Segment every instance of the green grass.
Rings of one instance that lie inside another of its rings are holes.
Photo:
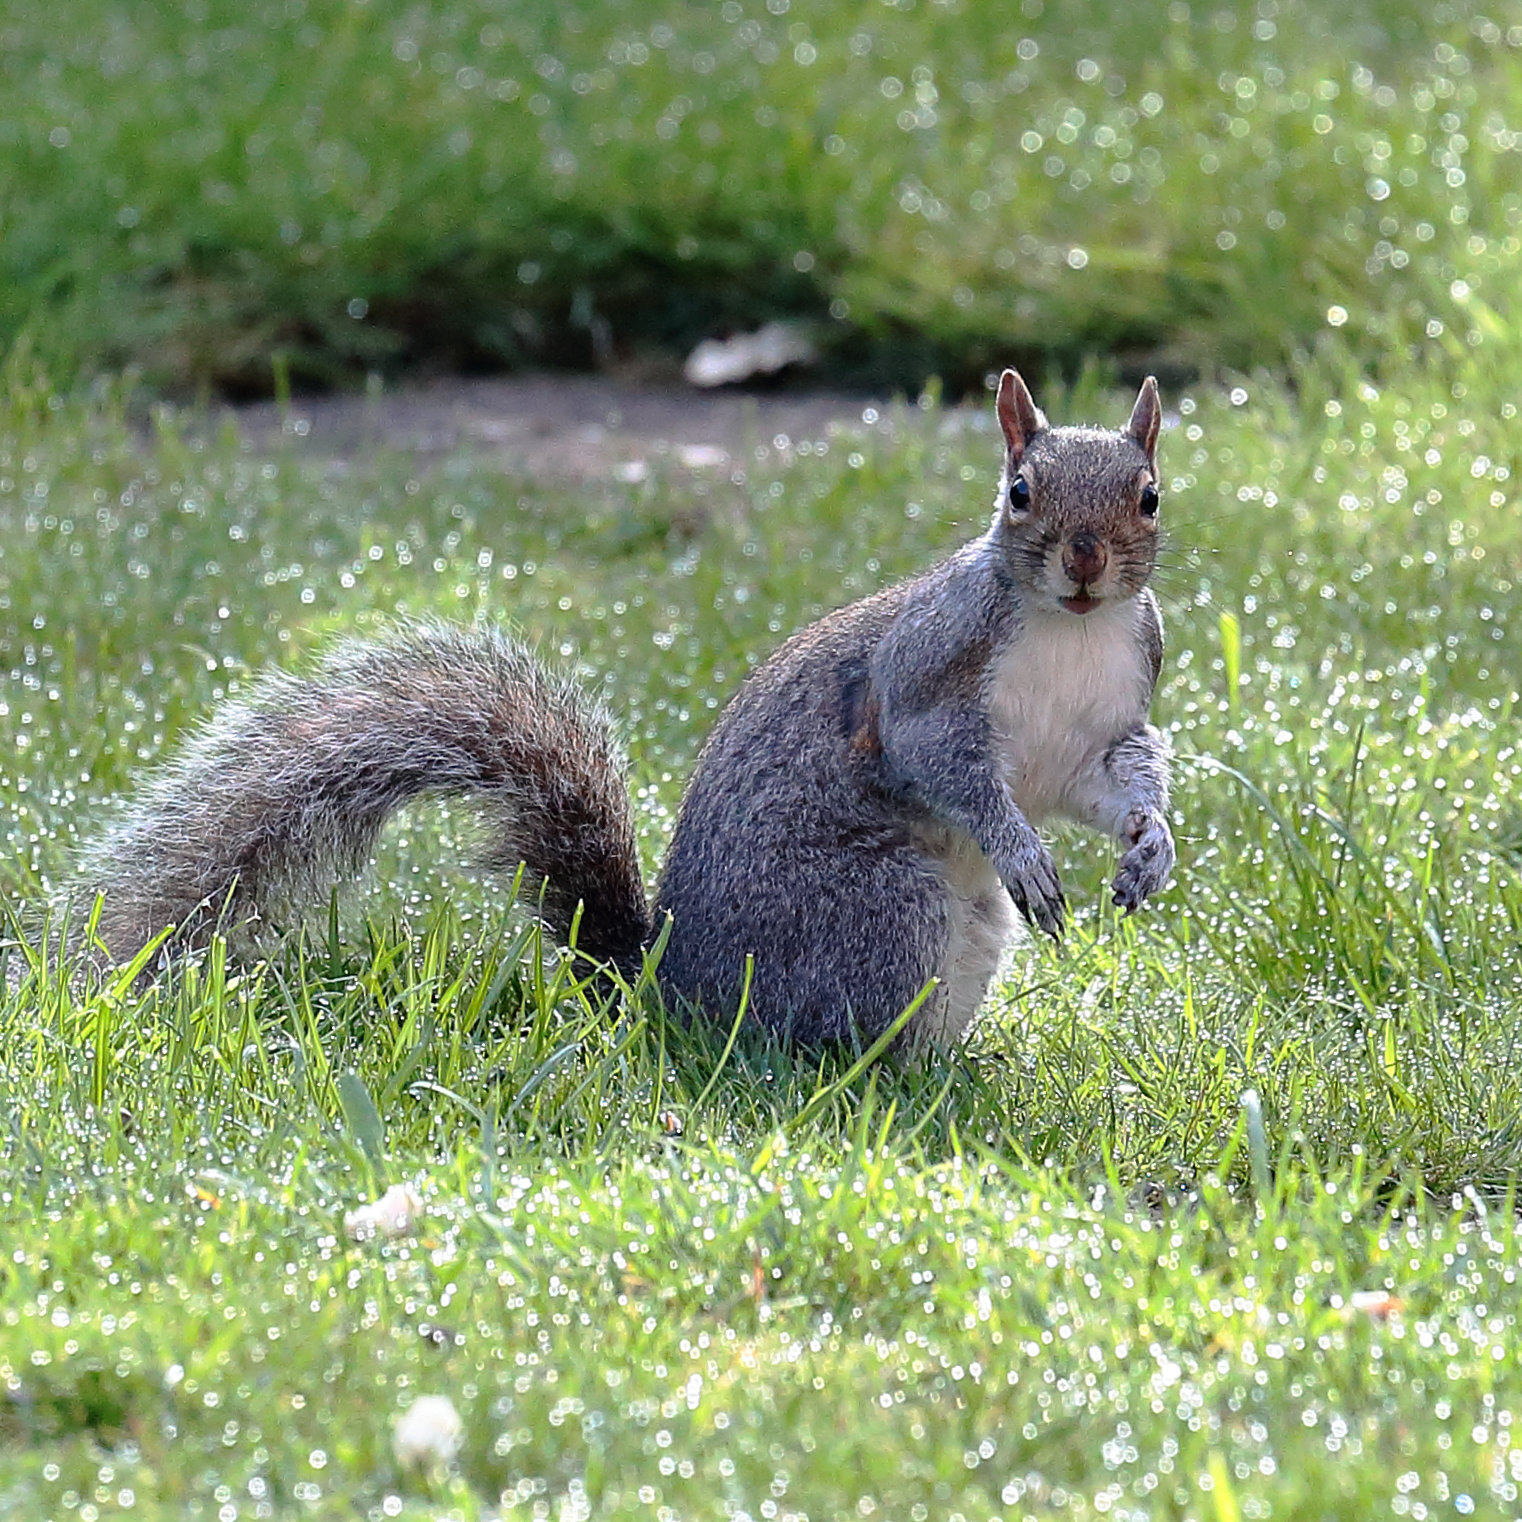
[[[1455,4],[1197,6],[672,5],[302,3],[49,8],[23,0],[0,23],[0,831],[7,926],[0,1025],[0,1515],[102,1517],[1168,1518],[1520,1517],[1517,1175],[1522,1159],[1522,546],[1517,479],[1520,12]],[[646,988],[610,1002],[577,981],[495,885],[471,876],[465,812],[419,809],[388,832],[368,888],[345,891],[260,967],[216,952],[154,987],[76,985],[45,956],[47,895],[132,781],[246,674],[398,613],[512,620],[626,714],[644,851],[653,870],[698,743],[747,670],[801,622],[928,562],[981,527],[998,457],[989,416],[903,406],[823,442],[757,439],[734,476],[660,470],[643,485],[567,488],[385,453],[333,470],[294,451],[259,453],[114,381],[77,384],[126,364],[179,393],[347,380],[412,364],[625,357],[780,313],[815,319],[836,374],[965,380],[1012,356],[1080,379],[1040,397],[1057,419],[1124,415],[1083,354],[1199,368],[1294,361],[1195,391],[1165,438],[1169,655],[1156,709],[1178,749],[1176,882],[1135,922],[1104,903],[1111,851],[1076,833],[1057,843],[1076,923],[1062,948],[1023,946],[967,1048],[907,1066],[668,1025]],[[418,1395],[447,1395],[464,1420],[457,1460],[422,1472],[399,1462],[392,1424]],[[393,1183],[417,1188],[428,1214],[411,1238],[353,1244],[343,1215]]]
[[[1339,1517],[1515,1514],[1519,1245],[1512,1191],[1522,1153],[1522,765],[1517,719],[1522,550],[1514,485],[1516,350],[1501,326],[1376,388],[1333,355],[1296,370],[1294,391],[1262,378],[1186,397],[1165,442],[1169,656],[1157,707],[1178,748],[1177,881],[1135,922],[1103,904],[1110,850],[1075,833],[1058,846],[1077,921],[1063,948],[1024,947],[968,1049],[908,1067],[776,1050],[753,1036],[670,1028],[646,995],[610,1005],[579,985],[494,889],[457,870],[470,834],[459,812],[421,811],[388,835],[375,876],[261,971],[216,956],[145,992],[119,981],[88,995],[17,946],[0,1015],[0,1508],[19,1516],[428,1516]],[[605,688],[628,720],[643,838],[653,866],[697,743],[746,670],[800,622],[926,562],[979,527],[992,491],[997,439],[986,416],[908,406],[821,443],[758,441],[738,479],[672,472],[635,487],[565,488],[505,480],[464,456],[428,466],[382,454],[336,472],[294,452],[260,455],[165,411],[138,433],[119,395],[70,402],[15,359],[0,420],[0,776],[10,900],[34,940],[37,907],[120,792],[243,674],[394,612],[509,618]],[[398,1466],[390,1426],[416,1394],[449,1395],[466,1427],[455,1466],[429,1475]],[[351,1245],[342,1214],[396,1181],[418,1186],[430,1212],[416,1239]],[[1126,402],[1089,382],[1041,398],[1057,418],[1120,416]],[[1388,1290],[1403,1306],[1390,1321],[1351,1307],[1354,1292]]]
[[[389,0],[198,1],[133,7],[76,0],[61,36],[56,6],[13,0],[0,38],[0,349],[25,344],[63,378],[139,365],[157,385],[277,390],[285,377],[340,384],[413,362],[505,365],[679,348],[712,331],[782,313],[816,319],[834,372],[915,384],[932,370],[964,383],[1014,353],[1029,365],[1121,352],[1187,368],[1282,361],[1339,321],[1367,355],[1396,350],[1455,318],[1454,281],[1507,289],[1522,202],[1514,107],[1522,81],[1522,14],[1516,7],[1395,0],[1267,0],[1257,7],[1115,6],[1095,0],[789,5],[461,0],[432,8]]]

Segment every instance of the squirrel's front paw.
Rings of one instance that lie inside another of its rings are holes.
[[[1056,939],[1060,939],[1065,918],[1065,903],[1056,868],[1050,853],[1034,830],[1027,826],[1018,839],[1008,861],[1000,874],[1016,906],[1027,921]]]
[[[1167,822],[1160,815],[1135,813],[1127,821],[1122,837],[1130,844],[1122,859],[1112,885],[1114,902],[1128,912],[1133,912],[1150,896],[1166,884],[1176,860],[1174,843]]]

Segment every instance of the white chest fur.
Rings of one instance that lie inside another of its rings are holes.
[[[1032,822],[1069,808],[1072,787],[1082,769],[1113,742],[1145,720],[1152,685],[1141,640],[1136,629],[1137,607],[1130,601],[1098,609],[1084,617],[1055,612],[1032,615],[991,673],[990,712],[1000,745],[1007,780],[1018,806]]]

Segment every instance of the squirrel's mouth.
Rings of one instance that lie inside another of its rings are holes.
[[[1060,598],[1060,604],[1068,611],[1078,615],[1085,615],[1097,608],[1100,604],[1100,599],[1081,593],[1077,595]]]

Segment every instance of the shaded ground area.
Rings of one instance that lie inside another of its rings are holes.
[[[640,480],[653,463],[670,461],[694,469],[722,467],[754,445],[784,434],[791,440],[825,437],[833,427],[862,425],[864,412],[884,402],[832,393],[704,391],[669,383],[649,384],[599,376],[543,374],[482,379],[448,379],[376,395],[338,395],[252,405],[232,413],[240,433],[257,449],[283,439],[337,460],[351,460],[380,448],[427,455],[460,452],[495,458],[514,473],[573,480]]]

